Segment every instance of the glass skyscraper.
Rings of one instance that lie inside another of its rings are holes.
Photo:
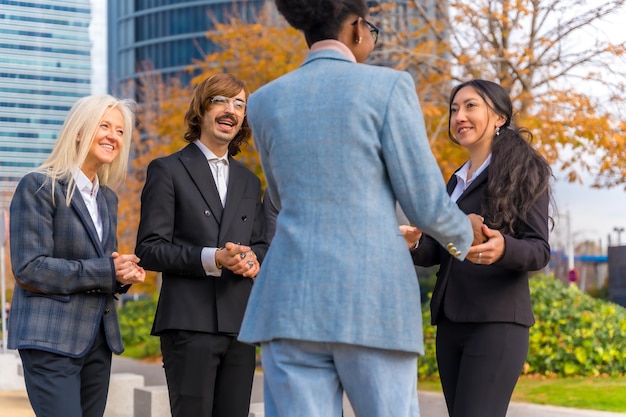
[[[210,30],[216,22],[226,22],[230,16],[236,16],[245,21],[254,21],[266,0],[225,1],[221,0],[108,0],[108,60],[109,64],[108,89],[113,95],[124,95],[142,73],[158,73],[165,80],[174,76],[185,82],[191,76],[186,70],[196,60],[202,60],[203,55],[214,52],[215,48],[205,37],[206,32]]]
[[[41,164],[53,148],[59,131],[67,113],[77,99],[90,94],[91,62],[90,54],[91,44],[89,38],[90,0],[36,0],[22,1],[0,0],[0,208],[7,208],[14,189],[21,177]]]
[[[216,22],[225,23],[230,16],[236,16],[243,21],[255,22],[261,8],[272,1],[257,0],[108,0],[107,24],[108,30],[108,91],[115,95],[126,96],[133,96],[132,88],[139,80],[142,74],[159,74],[164,81],[171,77],[176,77],[185,84],[192,77],[187,70],[194,60],[202,60],[204,55],[215,52],[215,47],[205,36],[206,32],[212,29]],[[396,3],[396,7],[391,11],[385,12],[388,25],[392,25],[395,31],[414,31],[421,19],[414,9],[413,3],[407,0],[372,0],[367,3],[375,9],[387,3]],[[423,0],[418,2],[430,18],[440,18],[439,12],[447,10],[447,0]],[[384,43],[385,33],[381,34]]]

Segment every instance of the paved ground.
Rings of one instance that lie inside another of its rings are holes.
[[[577,409],[518,403],[511,403],[506,417],[626,417],[626,413],[611,413]],[[144,375],[145,386],[165,384],[164,372],[160,364],[144,363],[124,358],[114,357],[112,372],[117,373],[124,372]],[[0,391],[0,408],[2,417],[35,417],[24,391]],[[441,394],[419,391],[419,397],[421,417],[447,417],[444,401]],[[258,373],[255,377],[251,402],[263,402],[262,374]],[[347,401],[345,401],[344,417],[355,417]]]

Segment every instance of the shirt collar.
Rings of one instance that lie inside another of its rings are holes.
[[[206,158],[207,160],[218,159],[223,160],[226,165],[230,165],[229,164],[228,152],[224,155],[221,157],[216,156],[210,149],[199,140],[195,140],[193,143],[200,149]]]
[[[471,178],[467,180],[467,176],[470,166],[470,161],[467,161],[455,174],[459,180],[468,185],[484,171],[489,165],[491,160],[492,154],[489,154],[488,156],[481,166],[476,170]]]
[[[316,52],[322,50],[333,50],[338,52],[342,54],[351,61],[357,63],[356,58],[350,49],[343,43],[337,40],[327,39],[316,42],[312,45],[311,44],[310,52]]]
[[[80,168],[74,167],[71,172],[77,188],[82,192],[85,192],[92,196],[96,197],[99,190],[99,180],[97,174],[93,182],[84,174]]]

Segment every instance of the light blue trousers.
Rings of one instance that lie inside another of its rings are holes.
[[[417,389],[417,355],[413,353],[377,349],[345,344],[321,343],[282,339],[262,344],[261,352],[264,377],[265,417],[342,417],[342,396],[345,391],[357,417],[419,417]]]

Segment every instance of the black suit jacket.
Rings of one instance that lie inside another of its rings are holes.
[[[207,276],[201,262],[202,247],[220,247],[229,241],[250,246],[261,262],[267,250],[260,181],[253,173],[240,163],[230,157],[229,180],[226,205],[222,206],[209,165],[202,151],[194,144],[190,144],[180,151],[169,156],[152,161],[148,167],[146,180],[141,199],[141,214],[136,251],[145,269],[162,272],[162,286],[152,331],[155,336],[167,330],[177,329],[216,333],[238,334],[252,285],[254,281],[223,268],[221,277]]]
[[[526,221],[520,222],[514,236],[504,235],[505,243],[505,250],[501,259],[491,265],[479,265],[466,260],[461,262],[431,238],[425,235],[417,248],[411,252],[415,265],[425,266],[440,265],[431,301],[431,322],[436,325],[443,315],[453,322],[511,322],[526,326],[534,325],[528,280],[528,272],[542,269],[549,262],[550,256],[548,216],[549,197],[547,193],[539,197],[528,214]],[[480,174],[457,200],[457,204],[463,212],[480,214],[487,218],[483,212],[481,203],[487,187],[488,168]],[[450,195],[456,186],[457,180],[454,175],[447,185]]]

